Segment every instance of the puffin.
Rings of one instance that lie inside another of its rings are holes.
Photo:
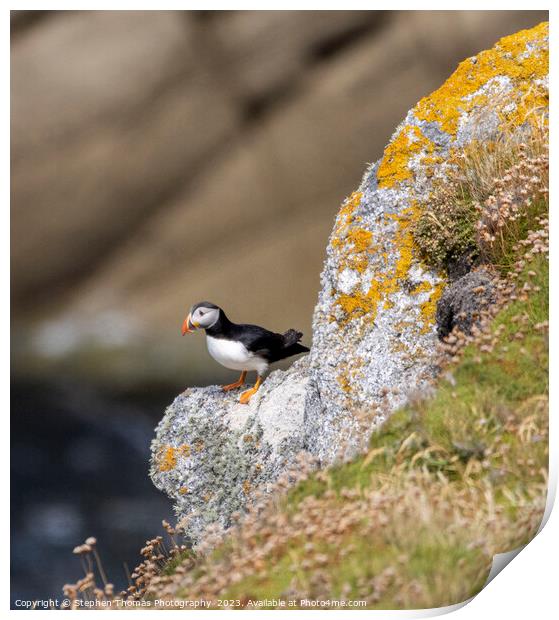
[[[309,352],[309,348],[300,343],[303,333],[291,328],[282,334],[276,333],[259,326],[250,324],[237,324],[230,321],[223,310],[218,306],[210,302],[203,301],[193,305],[182,325],[182,335],[189,334],[199,329],[204,329],[206,333],[206,341],[209,354],[218,362],[226,368],[241,371],[241,375],[236,382],[221,387],[225,392],[241,387],[245,382],[248,371],[256,371],[257,377],[255,385],[251,388],[242,392],[239,399],[241,404],[248,404],[251,398],[259,389],[270,364],[295,355]]]

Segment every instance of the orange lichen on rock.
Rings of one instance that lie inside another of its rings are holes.
[[[164,446],[160,448],[157,454],[157,458],[158,468],[160,472],[170,471],[176,467],[177,461],[175,452],[175,448],[171,446]]]
[[[391,351],[394,353],[409,353],[410,349],[409,345],[401,340],[395,339],[391,345]]]
[[[413,289],[409,292],[413,295],[416,295],[427,292],[431,290],[433,286],[431,282],[430,282],[426,280],[422,282],[413,287]]]
[[[347,258],[347,266],[361,273],[365,271],[369,261],[368,256],[368,252],[375,251],[371,244],[372,238],[372,233],[362,228],[356,228],[349,232],[346,239],[347,247],[349,251]]]
[[[177,458],[180,457],[185,458],[191,456],[191,447],[187,444],[183,444],[177,447],[169,446],[163,446],[157,451],[156,460],[158,464],[158,468],[160,472],[170,471],[176,467],[177,463]]]
[[[364,360],[361,356],[357,356],[351,359],[350,365],[345,365],[338,376],[336,378],[338,384],[345,395],[349,397],[353,390],[353,385],[357,385],[359,380],[363,375],[363,368]]]
[[[435,174],[435,167],[439,164],[443,163],[444,161],[443,157],[439,156],[433,156],[429,155],[424,157],[419,161],[424,170],[425,175],[430,178]]]
[[[548,34],[548,25],[544,23],[532,29],[501,39],[494,48],[462,62],[452,76],[436,91],[419,102],[386,148],[377,171],[378,188],[390,188],[399,183],[413,179],[412,163],[421,166],[427,176],[432,176],[434,166],[440,166],[453,157],[453,144],[444,143],[444,153],[426,134],[428,128],[420,126],[421,122],[434,123],[453,140],[456,135],[460,119],[478,108],[487,109],[489,100],[504,122],[517,126],[525,122],[530,110],[547,105],[547,95],[544,83],[548,70],[548,49],[544,42]],[[395,304],[392,295],[400,291],[403,283],[408,281],[410,269],[420,259],[413,234],[414,224],[420,218],[424,205],[407,198],[400,213],[385,215],[385,223],[379,222],[378,232],[358,225],[361,219],[356,213],[362,198],[362,192],[355,192],[346,200],[339,213],[331,245],[338,250],[338,269],[339,273],[348,268],[362,274],[371,266],[376,273],[368,288],[356,287],[349,293],[345,291],[337,295],[335,303],[343,311],[342,324],[352,320],[366,317],[367,321],[376,321],[380,302],[387,311]],[[433,325],[437,302],[442,292],[443,282],[435,285],[424,281],[412,291],[414,295],[431,291],[428,300],[420,304],[420,316],[424,323],[420,329],[428,331]],[[494,91],[502,86],[510,94],[502,101],[495,101]],[[388,258],[383,249],[392,237],[395,258]],[[390,220],[396,222],[395,230],[390,225]]]
[[[395,236],[395,245],[399,252],[399,257],[396,263],[395,269],[393,277],[397,280],[401,280],[407,277],[410,268],[414,257],[414,240],[412,232],[412,226],[420,216],[420,212],[417,204],[414,200],[409,208],[404,209],[401,213],[391,217],[397,221],[398,227]]]
[[[392,187],[395,183],[412,178],[412,173],[408,165],[412,157],[422,152],[427,153],[432,153],[434,149],[433,143],[423,135],[420,128],[414,125],[405,125],[394,139],[389,143],[384,152],[384,155],[377,172],[379,187]]]
[[[423,157],[420,161],[421,164],[425,166],[431,166],[442,163],[444,160],[444,158],[440,156],[435,156],[430,155]]]
[[[347,320],[360,317],[368,314],[373,321],[376,316],[377,299],[370,295],[371,290],[366,296],[360,290],[350,295],[346,294],[340,294],[337,299],[336,303],[341,307],[345,314]]]
[[[349,393],[351,389],[351,386],[349,377],[347,371],[343,370],[341,374],[337,376],[337,381],[340,387],[345,393]]]
[[[430,330],[435,321],[435,319],[437,304],[441,296],[445,286],[446,282],[440,282],[433,286],[433,290],[427,301],[426,301],[420,305],[420,310],[423,321],[422,333],[425,333]]]
[[[358,253],[366,251],[370,247],[372,236],[371,232],[362,228],[353,228],[346,234],[346,243],[354,253]]]
[[[438,123],[442,130],[455,136],[460,116],[488,103],[482,92],[477,94],[480,89],[491,80],[503,76],[511,79],[514,92],[507,100],[509,104],[513,98],[516,105],[503,107],[501,114],[508,124],[518,126],[525,122],[528,112],[537,107],[547,106],[547,94],[544,88],[534,88],[534,80],[547,77],[548,71],[549,54],[547,45],[540,45],[548,36],[548,23],[545,22],[529,30],[524,30],[501,39],[492,49],[481,52],[475,57],[464,60],[446,82],[432,94],[422,99],[414,109],[414,115],[419,120]]]
[[[352,224],[354,220],[354,213],[359,206],[362,198],[362,192],[353,192],[344,202],[338,214],[336,227],[334,233],[334,243],[336,243],[341,232],[343,234],[344,229]]]
[[[371,246],[373,236],[371,231],[355,225],[360,219],[354,215],[355,211],[358,207],[362,197],[362,193],[358,192],[354,192],[345,202],[340,211],[337,222],[332,241],[332,246],[340,251],[339,270],[346,268],[351,268],[362,274],[366,268],[368,263],[368,253],[374,249]]]
[[[383,301],[385,309],[390,309],[394,304],[388,297],[399,290],[402,281],[406,279],[414,258],[414,241],[412,233],[412,225],[419,216],[418,207],[414,200],[411,206],[405,209],[400,214],[386,214],[385,221],[394,220],[397,225],[394,235],[394,245],[399,254],[392,268],[376,273],[366,294],[359,290],[351,294],[342,294],[338,296],[337,303],[345,313],[345,322],[352,319],[367,316],[368,320],[372,321],[376,319],[379,303]]]
[[[505,126],[519,126],[531,119],[534,111],[548,106],[548,94],[543,82],[548,76],[549,53],[547,45],[542,43],[548,38],[548,24],[545,22],[535,27],[503,38],[492,48],[464,61],[441,87],[421,100],[412,110],[412,114],[417,120],[436,124],[451,137],[455,137],[461,117],[478,109],[486,107],[490,98],[481,89],[493,80],[498,92],[498,79],[506,78],[507,83],[500,98],[492,91],[490,99]],[[417,126],[409,124],[404,126],[386,148],[377,173],[379,188],[391,188],[397,183],[413,178],[409,165],[412,157],[422,151],[426,153],[421,161],[422,165],[430,165],[425,160],[430,157],[437,158],[433,143],[428,140]]]

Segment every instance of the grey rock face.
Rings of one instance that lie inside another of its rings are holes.
[[[239,391],[225,393],[217,386],[188,389],[169,406],[156,430],[157,435],[152,445],[151,477],[155,485],[175,500],[175,509],[178,517],[188,516],[187,532],[193,540],[211,523],[229,527],[232,513],[243,509],[252,491],[258,487],[265,488],[293,463],[297,455],[303,448],[303,417],[307,378],[307,362],[304,358],[294,363],[288,371],[278,370],[272,373],[247,406],[238,403]]]
[[[322,276],[322,288],[314,315],[313,347],[310,355],[311,385],[317,394],[309,393],[307,403],[306,442],[311,452],[323,463],[331,463],[339,453],[341,436],[346,445],[344,455],[351,456],[362,442],[362,432],[356,416],[368,412],[372,428],[384,420],[386,412],[402,404],[408,389],[419,390],[432,374],[430,363],[436,340],[432,327],[432,310],[443,281],[440,276],[425,269],[412,255],[412,241],[409,229],[412,215],[410,208],[412,197],[409,186],[398,190],[379,188],[377,182],[378,162],[366,174],[359,190],[351,196],[339,213],[327,250],[327,257]]]
[[[502,40],[492,49],[464,62],[440,89],[421,101],[398,126],[381,159],[367,170],[360,186],[341,206],[328,244],[319,297],[313,319],[313,343],[308,359],[299,360],[288,372],[274,371],[248,407],[238,404],[238,394],[224,394],[217,388],[192,389],[179,396],[167,411],[154,439],[151,475],[156,485],[175,499],[177,515],[190,519],[188,530],[195,540],[207,524],[216,522],[227,528],[232,513],[244,507],[255,487],[268,485],[295,462],[295,456],[305,450],[323,465],[354,455],[390,412],[405,402],[409,394],[425,389],[434,375],[438,330],[475,320],[475,312],[492,298],[488,274],[480,271],[465,276],[450,286],[437,315],[437,306],[448,284],[446,276],[429,268],[420,259],[412,234],[414,222],[428,209],[433,180],[446,178],[452,150],[474,140],[493,140],[500,131],[496,106],[500,104],[514,126],[514,113],[546,101],[547,27],[542,25]],[[476,289],[485,285],[488,295],[476,297]],[[519,112],[515,121],[521,125],[527,117]]]
[[[340,210],[328,245],[319,300],[314,313],[309,389],[306,406],[306,446],[322,463],[331,463],[339,453],[341,439],[345,444],[344,454],[351,457],[363,442],[363,432],[368,434],[395,408],[403,404],[410,392],[418,393],[426,388],[435,371],[433,363],[437,340],[436,317],[437,304],[447,284],[446,276],[431,269],[423,263],[416,249],[412,232],[414,222],[427,211],[434,179],[445,180],[452,152],[474,141],[494,140],[500,134],[503,115],[508,115],[510,125],[521,128],[527,117],[521,112],[524,97],[534,96],[533,105],[542,105],[547,96],[547,27],[541,25],[500,40],[495,47],[463,62],[442,87],[418,103],[397,128],[381,159],[367,171],[358,190],[350,196]],[[471,322],[476,304],[482,300],[471,299],[477,276],[463,281],[466,289],[462,294],[458,283],[449,296],[448,311],[465,312],[466,320]],[[369,428],[364,431],[358,419],[364,414],[369,415]]]

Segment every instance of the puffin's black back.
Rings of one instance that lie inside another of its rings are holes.
[[[293,329],[289,329],[283,334],[275,333],[256,325],[248,324],[235,324],[229,320],[221,308],[218,320],[212,327],[205,330],[210,337],[241,342],[248,350],[272,363],[288,357],[310,351],[307,347],[299,343],[303,334]]]

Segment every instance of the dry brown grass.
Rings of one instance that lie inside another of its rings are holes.
[[[465,146],[454,158],[457,168],[454,178],[458,184],[463,196],[472,202],[482,204],[494,193],[495,185],[507,179],[510,170],[518,164],[520,159],[547,157],[548,152],[549,134],[547,119],[546,115],[535,112],[530,118],[523,129],[513,128],[504,128],[494,141],[474,141]],[[548,176],[538,168],[537,173],[541,186],[547,189],[548,181]],[[521,190],[523,180],[520,176],[515,180]]]
[[[478,261],[494,266],[503,274],[510,268],[514,252],[512,247],[526,236],[528,230],[536,224],[535,218],[543,214],[542,205],[547,204],[549,157],[549,135],[546,116],[534,114],[523,129],[503,130],[494,141],[472,142],[452,158],[453,165],[445,181],[436,182],[428,204],[415,226],[414,235],[419,248],[426,262],[438,269],[450,269],[453,263],[468,255],[473,262]]]

